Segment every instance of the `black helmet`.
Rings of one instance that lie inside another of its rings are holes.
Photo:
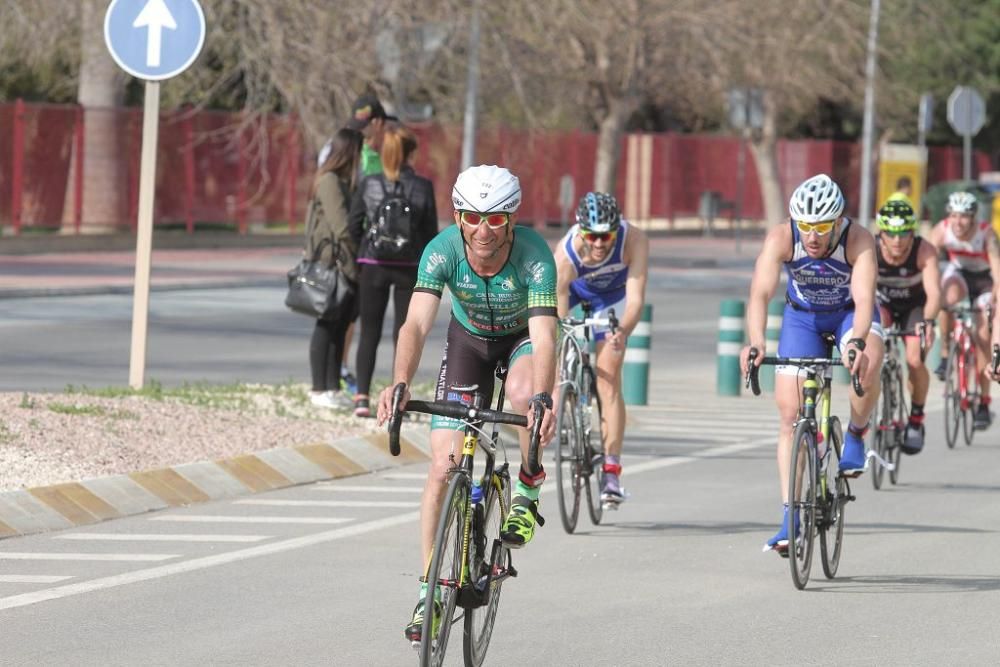
[[[597,233],[606,233],[615,232],[619,229],[621,222],[621,213],[617,202],[614,196],[610,194],[597,192],[589,192],[580,200],[576,213],[576,220],[582,230]]]

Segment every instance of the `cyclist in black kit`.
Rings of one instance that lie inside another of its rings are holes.
[[[911,405],[910,415],[902,450],[905,454],[916,454],[922,449],[924,442],[923,411],[929,386],[929,372],[921,356],[920,331],[922,326],[925,336],[925,344],[928,348],[933,341],[934,324],[941,304],[940,279],[936,249],[930,242],[916,235],[917,224],[911,204],[901,199],[886,201],[879,211],[876,221],[879,232],[876,237],[878,268],[877,294],[883,324],[887,327],[894,323],[905,333],[905,349]]]

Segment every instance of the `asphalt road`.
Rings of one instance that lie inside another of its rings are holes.
[[[560,527],[553,483],[546,486],[541,509],[549,521],[529,547],[514,556],[521,575],[505,585],[488,664],[567,665],[696,665],[795,664],[880,665],[997,664],[1000,647],[995,631],[1000,617],[1000,481],[1000,427],[978,435],[973,446],[945,449],[939,398],[930,403],[927,450],[903,461],[899,485],[875,492],[867,476],[853,483],[857,501],[848,505],[844,552],[837,579],[825,580],[817,558],[807,590],[794,590],[786,560],[760,550],[781,517],[774,462],[774,408],[767,398],[719,399],[714,394],[715,321],[720,297],[745,293],[745,278],[660,270],[653,276],[654,352],[650,407],[633,409],[623,460],[629,500],[599,528],[582,518],[579,533],[567,536]],[[362,476],[0,542],[0,621],[4,665],[412,665],[417,659],[401,635],[418,592],[417,505],[424,466],[413,466],[388,473]],[[270,381],[304,377],[308,324],[282,312],[277,291],[248,290],[223,310],[209,293],[154,294],[149,375],[163,380]],[[123,384],[127,373],[127,298],[81,297],[61,302],[19,299],[3,316],[2,380],[6,388],[61,387],[66,383]],[[449,664],[461,664],[460,634],[454,632]],[[846,390],[838,385],[835,405],[842,407]]]

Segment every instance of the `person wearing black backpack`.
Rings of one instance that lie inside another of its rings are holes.
[[[381,151],[383,173],[365,177],[354,195],[348,221],[351,236],[359,247],[357,262],[360,268],[360,331],[356,362],[357,390],[355,397],[355,416],[370,417],[369,394],[385,314],[391,291],[394,305],[393,341],[397,340],[399,330],[405,320],[417,273],[417,265],[425,246],[438,233],[438,222],[432,182],[417,175],[410,164],[417,147],[416,138],[408,128],[395,123],[386,128]]]

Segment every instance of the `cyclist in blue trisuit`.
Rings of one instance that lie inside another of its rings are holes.
[[[622,372],[627,338],[639,322],[645,298],[648,257],[648,240],[643,232],[623,219],[616,199],[610,194],[591,192],[582,197],[576,212],[576,223],[557,245],[554,255],[558,272],[559,316],[566,317],[570,309],[582,301],[589,302],[595,318],[605,318],[612,308],[619,321],[619,327],[613,335],[604,327],[595,327],[597,390],[602,406],[605,455],[603,467],[602,503],[613,509],[626,498],[620,483],[622,446],[625,424],[625,407],[622,391]]]
[[[554,435],[551,393],[554,379],[557,324],[556,273],[553,255],[543,237],[530,228],[515,226],[521,195],[520,180],[505,168],[484,165],[471,167],[460,173],[452,191],[455,224],[443,230],[424,248],[406,320],[399,331],[392,383],[380,394],[377,414],[380,425],[391,416],[393,388],[402,382],[408,386],[417,370],[424,343],[433,326],[445,286],[452,296],[452,313],[437,383],[436,400],[456,400],[469,403],[473,386],[489,401],[493,396],[495,370],[499,361],[507,361],[506,396],[515,412],[528,416],[528,429],[518,428],[522,461],[508,516],[501,530],[501,538],[511,549],[527,545],[542,520],[538,513],[538,499],[545,474],[540,465],[535,473],[526,464],[535,405],[544,407],[539,440],[545,445]],[[460,452],[463,435],[461,422],[435,416],[431,422],[431,463],[421,502],[421,556],[424,572],[431,555],[435,531],[455,453]],[[421,640],[427,583],[423,584],[412,619],[403,633],[416,646]],[[432,626],[436,634],[440,622],[440,604],[434,605]],[[411,397],[406,391],[400,409]]]
[[[875,296],[877,269],[875,241],[870,233],[844,216],[845,201],[839,186],[823,173],[805,180],[793,193],[789,206],[791,220],[770,230],[755,265],[748,304],[747,325],[750,344],[741,351],[741,366],[746,374],[750,350],[757,350],[756,364],[764,357],[767,307],[776,290],[783,266],[789,276],[777,356],[787,357],[821,357],[828,354],[824,334],[832,335],[850,373],[859,373],[865,396],[849,393],[851,412],[840,464],[840,474],[855,478],[865,470],[866,456],[863,438],[879,394],[879,375],[884,349]],[[780,420],[777,458],[780,488],[786,514],[792,430],[800,409],[801,385],[806,373],[795,365],[776,367],[775,394]],[[784,516],[777,533],[767,541],[767,547],[783,552],[789,543]],[[853,365],[849,361],[849,351],[857,352]]]

